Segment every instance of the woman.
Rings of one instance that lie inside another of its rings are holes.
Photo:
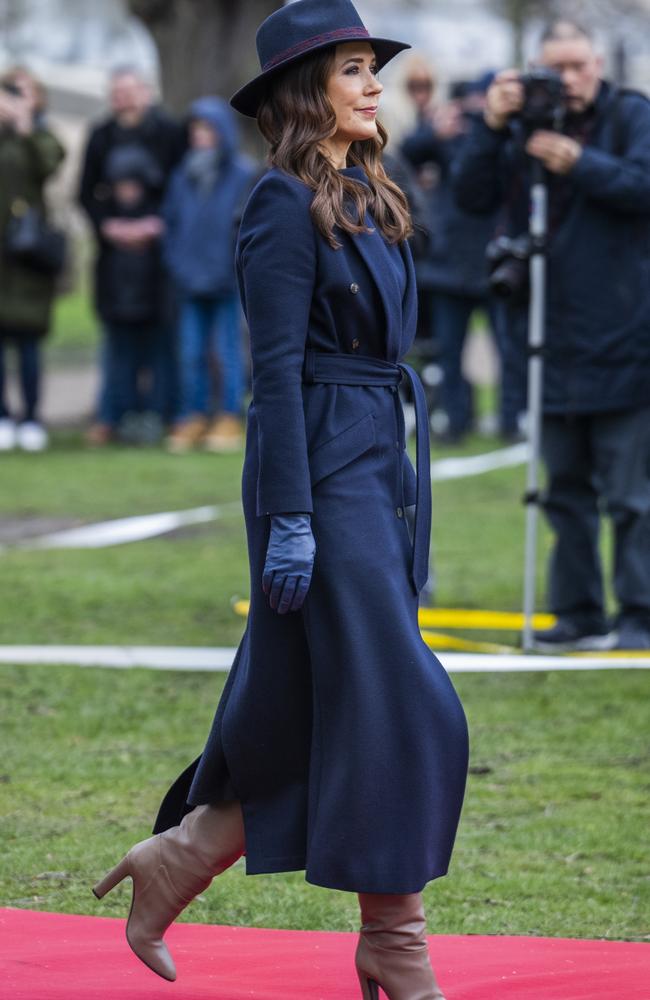
[[[38,417],[40,389],[40,341],[48,333],[55,283],[53,273],[26,260],[14,258],[7,245],[8,235],[13,219],[34,208],[44,215],[43,185],[65,157],[63,148],[44,123],[45,92],[29,72],[20,67],[6,72],[0,82],[0,451],[7,451],[17,446],[26,451],[42,451],[47,445],[47,434]],[[5,351],[8,344],[16,346],[22,403],[22,412],[17,422],[9,412],[5,395]]]
[[[417,625],[417,594],[426,581],[430,519],[426,415],[421,386],[409,368],[396,363],[414,338],[415,290],[408,246],[409,222],[404,195],[386,178],[379,159],[386,136],[375,117],[382,88],[375,71],[406,45],[370,37],[349,0],[299,0],[267,18],[257,35],[263,74],[233,97],[234,107],[257,118],[275,164],[256,187],[244,212],[237,255],[240,285],[251,334],[253,385],[243,482],[251,571],[251,615],[203,754],[170,789],[155,827],[163,833],[136,846],[95,889],[100,897],[128,874],[134,879],[135,897],[127,933],[136,954],[163,976],[174,978],[174,965],[161,938],[169,923],[211,879],[246,851],[248,874],[305,869],[309,883],[359,893],[362,923],[356,962],[364,998],[377,998],[379,986],[393,1000],[438,1000],[442,997],[428,959],[421,891],[426,882],[447,872],[464,792],[468,738],[463,710],[444,669],[423,643]],[[412,379],[419,415],[418,489],[405,450],[403,417],[396,386],[405,373]],[[413,539],[403,512],[418,499]]]
[[[163,210],[166,227],[164,242],[165,259],[179,296],[179,351],[181,391],[179,417],[166,443],[170,451],[183,454],[200,445],[214,452],[238,450],[243,445],[242,417],[245,373],[242,345],[241,315],[234,264],[234,237],[254,176],[253,162],[239,152],[235,116],[225,100],[207,96],[193,102],[189,110],[189,150],[170,178]],[[216,416],[210,376],[210,361],[218,362],[220,389]]]

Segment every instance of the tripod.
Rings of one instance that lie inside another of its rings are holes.
[[[533,616],[535,608],[539,490],[539,468],[543,396],[543,355],[545,339],[546,305],[546,255],[548,231],[548,191],[544,166],[539,160],[533,159],[531,171],[531,210],[529,227],[530,245],[530,297],[529,306],[527,431],[529,446],[526,491],[524,498],[526,509],[523,611],[524,616],[523,639],[524,653],[533,651]]]

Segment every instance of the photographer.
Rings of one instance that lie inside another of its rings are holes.
[[[486,214],[481,217],[467,212],[458,206],[452,190],[452,164],[466,143],[474,119],[482,113],[487,89],[494,76],[489,73],[475,81],[456,84],[451,100],[427,120],[422,120],[415,131],[403,140],[402,153],[415,169],[435,163],[439,171],[439,182],[433,194],[433,220],[426,258],[428,279],[432,292],[433,333],[440,345],[440,360],[444,375],[441,395],[449,426],[441,439],[454,444],[470,431],[474,417],[473,388],[462,373],[462,356],[472,317],[478,308],[488,312],[492,333],[500,334],[499,315],[494,297],[488,295],[488,277],[485,262],[485,248],[495,229],[494,214]],[[509,385],[501,383],[500,430],[504,438],[518,438],[518,414],[526,407],[520,383]],[[500,336],[497,341],[500,356],[503,352]],[[509,370],[501,357],[501,370]]]
[[[624,648],[650,648],[650,104],[642,95],[618,90],[601,79],[602,62],[587,31],[573,23],[562,20],[551,25],[543,36],[539,64],[558,73],[565,90],[560,98],[561,129],[534,127],[522,80],[515,70],[499,74],[488,93],[486,110],[455,166],[455,190],[460,203],[469,210],[486,213],[501,205],[510,238],[527,232],[532,157],[544,164],[549,191],[549,230],[544,399],[542,450],[548,481],[544,507],[556,537],[550,564],[549,604],[559,620],[554,628],[536,634],[536,644],[542,650]],[[605,617],[602,571],[598,542],[601,504],[612,518],[614,529],[614,589],[620,608],[615,630],[610,631]],[[511,300],[508,310],[509,335],[518,348],[524,378],[527,303]]]

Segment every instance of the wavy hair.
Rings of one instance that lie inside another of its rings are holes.
[[[410,236],[413,230],[407,199],[403,192],[387,175],[382,164],[382,154],[388,139],[387,132],[378,121],[378,136],[351,144],[348,154],[348,166],[361,166],[368,177],[369,187],[338,172],[319,145],[336,133],[336,115],[326,93],[327,83],[334,64],[334,48],[315,53],[290,66],[272,82],[269,91],[258,112],[258,127],[269,144],[271,164],[298,178],[315,192],[310,211],[315,225],[335,250],[342,247],[336,236],[336,229],[352,234],[371,231],[365,224],[365,211],[370,212],[378,228],[389,243],[399,243]]]

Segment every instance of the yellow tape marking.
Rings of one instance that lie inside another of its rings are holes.
[[[485,611],[465,609],[419,608],[419,622],[424,641],[434,650],[451,650],[497,654],[512,654],[520,651],[513,647],[487,642],[480,642],[431,630],[431,626],[446,628],[521,631],[523,627],[523,614],[515,612]],[[598,652],[598,658],[650,659],[650,654],[646,651],[630,651],[615,650]],[[550,628],[555,622],[554,616],[546,614],[536,614],[533,618],[533,624],[536,629]],[[240,599],[233,602],[233,608],[236,614],[242,617],[247,617],[251,601]],[[581,652],[563,655],[578,657],[594,657],[594,652]]]
[[[473,652],[491,654],[512,654],[520,651],[512,647],[491,643],[475,641],[428,630],[421,630],[422,637],[425,643],[434,651],[452,651]]]
[[[493,630],[522,631],[524,622],[523,613],[469,609],[430,608],[419,608],[419,620],[421,627],[432,627],[462,629]],[[552,627],[556,620],[554,616],[547,614],[535,614],[533,618],[533,627],[538,630]]]
[[[448,629],[521,631],[523,627],[523,614],[516,612],[490,611],[486,610],[437,608],[419,608],[419,623],[421,628]],[[533,628],[538,629],[551,628],[555,623],[555,617],[547,614],[536,614],[533,618]],[[245,600],[237,600],[233,606],[236,614],[244,617],[248,615],[250,602]]]

